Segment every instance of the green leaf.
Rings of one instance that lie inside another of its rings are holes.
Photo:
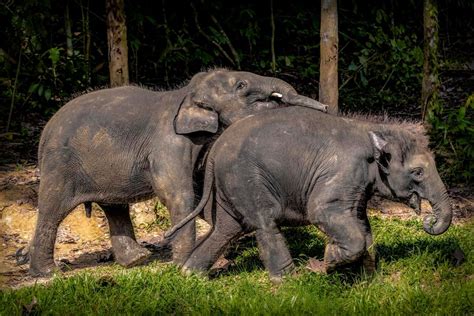
[[[51,97],[51,93],[52,93],[50,89],[49,88],[44,91],[44,96],[47,101],[49,101]]]
[[[146,17],[145,15],[145,17],[150,23],[154,25],[156,24],[156,20],[152,17],[147,15]]]
[[[360,72],[360,75],[361,81],[363,85],[363,86],[367,86],[368,85],[368,81],[366,77],[363,72]]]
[[[40,83],[35,83],[31,84],[28,90],[28,94],[29,92],[30,94],[36,92],[38,90],[39,84]]]
[[[384,13],[380,10],[377,10],[376,15],[376,19],[377,23],[380,23],[381,22],[383,17],[382,13]]]
[[[38,95],[41,96],[42,96],[44,87],[42,86],[44,85],[40,85],[38,91]]]
[[[60,58],[60,52],[62,49],[63,48],[54,47],[49,49],[49,57],[52,62],[53,66],[55,66],[58,62]]]
[[[353,71],[357,70],[357,67],[354,62],[350,62],[352,63],[348,66],[348,69],[349,71]]]

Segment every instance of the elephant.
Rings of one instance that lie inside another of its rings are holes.
[[[58,226],[71,210],[81,204],[85,205],[87,215],[90,215],[92,201],[100,205],[107,217],[115,260],[121,265],[127,267],[139,264],[149,257],[149,251],[137,243],[129,213],[129,204],[156,196],[170,209],[172,223],[176,223],[192,211],[195,205],[195,193],[200,189],[194,187],[195,170],[211,142],[226,128],[238,120],[256,113],[284,106],[301,106],[326,111],[326,106],[310,98],[299,95],[291,85],[277,78],[260,76],[249,72],[239,72],[222,69],[214,69],[196,74],[187,85],[172,91],[155,91],[135,86],[126,86],[99,90],[82,95],[65,104],[47,123],[41,135],[38,152],[38,164],[40,171],[40,183],[38,195],[38,218],[34,235],[26,254],[30,260],[29,273],[34,276],[48,275],[57,268],[54,263],[54,247]],[[195,224],[190,222],[173,243],[173,260],[179,264],[188,256],[195,243]]]
[[[323,273],[345,270],[349,267],[362,264],[369,273],[375,271],[375,255],[369,247],[374,243],[366,210],[368,201],[373,194],[407,203],[419,214],[421,199],[427,199],[433,207],[433,212],[424,218],[424,230],[431,235],[441,234],[450,226],[452,215],[447,191],[437,171],[433,157],[428,148],[428,140],[420,124],[369,121],[348,117],[333,116],[303,108],[292,107],[276,109],[264,115],[258,114],[235,123],[223,132],[210,149],[205,170],[204,190],[201,200],[194,211],[167,232],[164,237],[170,239],[189,221],[202,212],[212,212],[204,217],[213,218],[210,232],[200,241],[182,267],[182,271],[187,274],[192,272],[205,273],[213,264],[229,242],[246,233],[255,232],[260,256],[273,281],[279,282],[285,274],[292,270],[294,265],[280,226],[314,225],[328,237],[321,269]]]

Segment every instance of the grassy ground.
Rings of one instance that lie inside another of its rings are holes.
[[[57,276],[49,283],[0,292],[0,315],[17,315],[25,312],[68,315],[109,314],[270,314],[335,314],[339,315],[356,314],[388,314],[465,315],[474,313],[474,258],[473,243],[474,221],[452,226],[444,235],[433,237],[422,232],[420,221],[405,221],[372,217],[371,222],[373,227],[377,252],[380,260],[378,270],[374,276],[354,275],[322,275],[310,272],[305,267],[308,257],[323,258],[324,240],[321,234],[312,228],[289,229],[285,231],[298,267],[296,275],[288,278],[280,285],[271,284],[259,261],[254,239],[249,237],[233,246],[228,256],[235,263],[227,271],[211,280],[196,276],[183,277],[173,265],[155,262],[146,266],[127,269],[114,265],[82,271],[68,278]],[[466,261],[456,265],[457,249],[464,251]]]

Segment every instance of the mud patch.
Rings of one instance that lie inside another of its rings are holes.
[[[37,281],[42,282],[49,279],[33,279],[27,274],[28,264],[17,266],[15,254],[19,248],[28,246],[34,232],[37,216],[37,193],[39,182],[38,173],[34,166],[18,167],[13,165],[8,168],[2,168],[0,174],[0,288],[32,284]],[[91,219],[86,217],[83,205],[79,206],[68,215],[59,228],[55,248],[55,261],[68,274],[80,269],[102,265],[111,264],[113,260],[107,222],[103,211],[93,203],[92,215]],[[132,205],[131,214],[135,227],[137,239],[153,251],[152,260],[170,261],[171,257],[169,246],[161,244],[164,229],[169,225],[167,218],[167,211],[162,205],[157,210],[158,201],[154,199]]]
[[[414,210],[404,204],[380,198],[380,197],[375,196],[368,202],[368,212],[372,215],[378,215],[384,218],[393,218],[393,217],[405,220],[423,218],[425,215],[432,214],[432,209],[430,204],[427,200],[422,200],[421,207],[421,214],[417,215]],[[466,190],[455,189],[449,191],[451,206],[453,213],[453,223],[463,223],[469,221],[474,216],[474,195],[472,191]]]

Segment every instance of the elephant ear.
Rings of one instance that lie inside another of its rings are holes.
[[[379,135],[376,133],[372,131],[369,132],[370,139],[374,148],[374,158],[377,163],[379,167],[384,173],[388,175],[389,174],[388,165],[391,156],[388,152],[388,142]]]
[[[218,114],[211,110],[200,107],[194,102],[191,95],[187,95],[183,100],[180,105],[178,112],[174,120],[174,129],[177,134],[186,134],[203,131],[207,132],[216,133],[218,128]]]

